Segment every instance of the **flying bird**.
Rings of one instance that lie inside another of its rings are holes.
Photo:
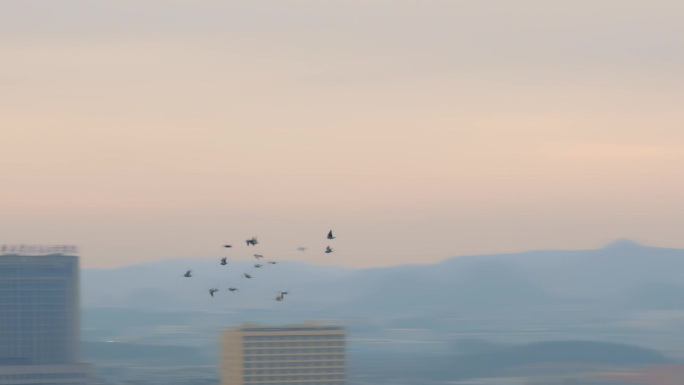
[[[227,244],[223,246],[226,248],[231,248],[232,246],[233,245]]]
[[[212,298],[213,296],[214,298],[214,293],[218,291],[218,289],[215,289],[213,288],[209,290],[209,292]]]
[[[263,255],[259,254],[255,254],[253,255],[256,259],[260,259],[263,258]]]
[[[327,236],[327,239],[331,240],[336,238],[333,235],[333,234],[332,230],[330,230]]]
[[[297,250],[301,252],[305,252],[307,249],[307,247],[298,247]]]
[[[227,263],[227,258],[222,258],[221,261],[221,265],[226,265]]]
[[[252,278],[252,276],[246,273],[244,273],[244,277],[250,279]]]
[[[275,261],[268,261],[268,264],[274,265],[278,262]]]
[[[240,291],[236,288],[232,287],[228,289],[228,290],[232,292],[236,291]]]
[[[333,251],[333,249],[329,246],[327,246],[325,252],[326,253],[332,253]]]
[[[192,277],[192,273],[191,275],[192,270],[188,270],[184,275],[184,277]]]
[[[264,265],[259,264],[255,264],[254,267],[259,268],[263,266]]]
[[[246,243],[249,247],[250,245],[254,246],[258,244],[259,243],[256,237],[252,237],[251,239],[246,240]]]

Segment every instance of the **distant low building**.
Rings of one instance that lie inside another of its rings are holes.
[[[346,383],[346,333],[342,327],[313,324],[276,327],[272,326],[257,326],[249,324],[227,330],[221,335],[221,353],[220,368],[222,385],[276,385],[280,384],[335,385],[342,385]]]
[[[93,380],[93,367],[79,362],[80,330],[79,286],[79,266],[78,257],[60,254],[42,255],[0,254],[0,384],[5,385],[80,385],[91,384]]]

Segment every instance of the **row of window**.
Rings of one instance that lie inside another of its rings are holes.
[[[16,314],[17,312],[26,313],[35,313],[47,315],[54,317],[65,317],[70,316],[74,318],[69,310],[63,305],[51,303],[52,304],[32,303],[27,303],[24,301],[17,301],[16,305],[9,303],[4,303],[0,302],[0,309],[7,311],[5,312],[0,312],[0,317],[7,319],[13,319],[17,318]]]
[[[49,382],[45,382],[42,380],[38,380],[41,382],[22,382],[21,385],[87,385],[90,383],[85,380],[76,380],[79,382],[55,382],[51,383]]]
[[[339,379],[337,380],[332,380],[324,382],[306,382],[303,384],[310,385],[339,385],[343,380],[344,379]],[[271,382],[250,382],[250,385],[273,385],[273,383]],[[280,382],[283,383],[293,385],[301,385],[301,382]],[[26,384],[29,385],[34,385],[32,384]],[[40,384],[43,385],[45,384]]]
[[[69,313],[73,310],[75,310],[77,305],[71,302],[61,300],[61,298],[56,298],[52,299],[48,298],[38,298],[16,297],[17,298],[7,299],[0,298],[0,309],[4,309],[6,312],[23,311],[41,311],[45,313],[55,314],[62,313]]]
[[[4,298],[0,296],[0,308],[4,308],[6,311],[18,309],[29,310],[39,310],[52,313],[59,312],[68,312],[76,309],[77,304],[73,302],[64,300],[62,297],[56,297],[52,298],[45,296],[30,297],[22,296],[18,296],[10,298]]]
[[[25,319],[23,324],[15,322],[4,322],[0,318],[0,336],[11,340],[32,339],[54,338],[59,339],[63,338],[67,339],[72,337],[64,334],[73,334],[71,327],[72,323],[60,322],[45,322],[35,323]]]
[[[7,325],[19,324],[25,327],[44,326],[48,329],[56,329],[57,327],[50,328],[51,325],[57,324],[61,325],[67,323],[71,324],[78,319],[70,314],[64,314],[61,312],[42,312],[39,310],[32,311],[24,309],[11,309],[12,314],[2,313],[8,309],[0,306],[0,323]]]
[[[53,282],[59,282],[69,286],[73,285],[74,277],[62,275],[63,274],[34,274],[30,273],[26,274],[15,274],[0,270],[0,278],[2,278],[5,283],[15,285],[25,285],[34,283],[42,286],[42,283]]]
[[[39,290],[34,290],[30,288],[20,288],[16,290],[10,290],[5,287],[0,287],[0,302],[15,303],[19,300],[26,301],[47,303],[54,301],[60,303],[76,303],[75,299],[71,297],[72,290],[60,292],[53,289]]]
[[[24,323],[28,322],[33,323],[46,323],[47,320],[50,323],[62,321],[71,321],[79,319],[71,313],[62,311],[59,309],[27,309],[20,305],[19,308],[12,306],[8,307],[0,305],[0,321],[7,323],[17,322]]]
[[[19,318],[15,315],[26,313],[34,313],[43,314],[50,317],[77,318],[73,310],[75,310],[76,306],[65,302],[57,303],[53,302],[49,304],[37,301],[25,301],[19,300],[13,303],[8,301],[0,302],[0,314],[9,319]]]
[[[243,348],[275,347],[306,347],[329,346],[344,346],[345,342],[343,341],[314,341],[310,342],[261,342],[243,343]]]
[[[73,266],[66,265],[48,266],[41,265],[39,266],[14,265],[0,264],[0,276],[11,276],[34,277],[44,276],[55,277],[70,277],[77,269]]]
[[[59,301],[59,302],[52,301],[50,304],[40,301],[30,301],[32,300],[23,301],[20,299],[15,302],[6,301],[0,302],[0,315],[5,316],[6,319],[13,319],[18,318],[18,315],[26,313],[41,314],[52,317],[72,318],[76,318],[75,309],[76,311],[76,306],[72,304]]]
[[[244,336],[242,337],[244,341],[276,341],[291,340],[295,341],[306,340],[336,340],[345,339],[345,334],[325,334],[323,335],[274,335]]]
[[[40,373],[38,374],[0,374],[0,380],[24,380],[47,379],[77,379],[86,378],[89,376],[85,373]]]
[[[36,341],[39,341],[47,343],[52,343],[56,342],[61,344],[72,338],[74,334],[66,335],[64,328],[56,328],[52,325],[46,328],[44,324],[42,328],[10,327],[1,323],[0,322],[0,328],[4,329],[0,334],[0,343],[5,344],[12,343],[23,344],[32,343]]]
[[[19,298],[32,299],[32,300],[49,298],[52,299],[71,299],[70,294],[74,291],[70,290],[61,290],[52,288],[38,289],[31,287],[16,288],[16,290],[7,287],[7,285],[0,285],[0,290],[2,290],[2,294],[0,297],[3,301],[10,301]]]
[[[287,381],[306,381],[313,380],[317,381],[324,380],[342,380],[346,377],[343,375],[307,375],[305,376],[269,376],[265,377],[263,376],[259,376],[245,377],[243,382],[249,383],[259,381],[276,381],[280,382]]]
[[[317,326],[319,327],[311,326],[306,326],[304,327],[244,327],[240,328],[241,331],[246,333],[253,332],[263,333],[265,332],[280,333],[307,332],[312,332],[333,331],[338,332],[343,330],[343,328],[336,326]]]
[[[13,263],[3,258],[3,261],[0,265],[0,270],[21,271],[64,271],[62,270],[70,271],[76,269],[76,264],[67,262],[56,262],[50,263],[44,262],[40,262],[32,264],[28,264],[23,262]]]
[[[345,372],[344,368],[327,368],[323,369],[278,369],[256,370],[243,370],[243,375],[271,375],[294,374],[336,374]]]
[[[303,360],[310,361],[315,358],[320,358],[316,356],[308,355],[285,355],[281,356],[273,355],[269,355],[267,356],[247,356],[242,359],[247,362],[252,361],[298,361]],[[345,354],[327,354],[323,357],[320,357],[322,359],[328,360],[339,359],[341,360],[345,358]]]
[[[5,322],[0,322],[1,336],[12,341],[42,339],[49,338],[55,340],[66,340],[72,337],[65,334],[67,323],[53,323],[49,324],[45,323],[36,324],[30,323],[30,325]]]
[[[75,304],[77,300],[70,298],[71,291],[60,293],[54,290],[36,291],[32,290],[28,292],[29,289],[20,289],[15,292],[2,287],[0,287],[0,303],[20,303],[28,301],[32,303],[39,303],[47,305],[51,303],[66,304]]]
[[[278,368],[301,367],[319,367],[323,366],[328,367],[335,366],[344,367],[344,362],[337,360],[331,361],[325,360],[323,361],[314,361],[292,362],[279,362],[275,363],[271,362],[267,363],[244,363],[242,367],[248,369],[259,368]]]
[[[47,297],[54,298],[70,298],[74,290],[74,288],[61,286],[53,287],[36,288],[29,285],[8,285],[7,282],[0,284],[0,289],[2,289],[2,294],[0,297],[5,298],[15,298],[19,296],[26,298],[38,297],[43,298]]]
[[[16,295],[20,294],[27,295],[38,293],[42,295],[54,294],[57,295],[63,295],[68,294],[74,291],[75,286],[67,284],[63,282],[49,281],[31,281],[27,282],[19,280],[13,280],[0,277],[2,279],[0,286],[3,290],[3,296],[8,296],[8,294]]]
[[[43,295],[63,296],[66,293],[70,293],[74,290],[74,286],[67,286],[57,282],[53,283],[48,281],[34,282],[24,282],[18,281],[4,280],[0,283],[0,287],[3,291],[3,297],[7,297],[8,294],[17,295],[32,295],[37,293]]]
[[[67,322],[72,323],[76,317],[72,317],[71,314],[64,314],[60,312],[42,312],[38,310],[34,311],[28,311],[25,309],[12,309],[12,314],[2,313],[6,308],[0,306],[0,322],[5,325],[17,324],[18,323],[26,327],[28,322],[29,325],[34,325],[49,326],[57,323],[61,324]]]
[[[60,380],[60,382],[46,382],[43,380],[38,380],[41,382],[21,382],[21,385],[89,385],[89,382],[86,380],[74,380],[78,382],[61,382],[64,380]]]
[[[289,354],[293,353],[300,354],[325,353],[341,353],[345,352],[345,348],[300,348],[296,349],[243,349],[243,355],[266,354]]]
[[[64,334],[75,334],[66,326],[70,326],[70,324],[58,322],[52,323],[40,322],[42,323],[33,323],[29,321],[24,324],[18,324],[15,322],[3,322],[0,318],[0,336],[13,341],[29,339],[41,339],[45,338],[60,339],[67,339],[72,337]]]
[[[51,296],[55,297],[60,296],[64,297],[71,296],[75,290],[75,287],[56,284],[49,284],[41,282],[24,282],[7,280],[0,277],[0,289],[2,289],[2,297],[7,298],[12,298],[16,296],[22,296],[26,297],[38,294],[42,296]]]

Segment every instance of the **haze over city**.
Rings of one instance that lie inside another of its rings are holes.
[[[66,2],[4,1],[0,4],[0,140],[3,144],[0,154],[0,234],[11,243],[69,243],[81,246],[83,267],[111,267],[169,258],[214,258],[222,255],[221,244],[259,235],[265,252],[283,259],[356,267],[436,262],[452,256],[543,249],[592,249],[623,236],[653,246],[684,247],[680,229],[684,226],[684,135],[683,90],[684,2],[670,1],[376,1],[122,2]],[[297,246],[321,247],[314,242],[332,228],[340,235],[335,255],[296,252]]]
[[[154,1],[2,0],[0,6],[0,384],[17,385],[684,385],[684,49],[684,0],[332,0]]]

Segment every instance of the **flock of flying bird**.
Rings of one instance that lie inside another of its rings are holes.
[[[282,301],[285,299],[285,295],[289,295],[289,290],[287,291],[279,291],[277,296],[275,298],[276,301]],[[263,255],[254,253],[253,255],[257,262],[254,266],[256,268],[260,268],[264,266],[258,262],[263,259]],[[253,237],[245,241],[247,246],[255,246],[259,244],[257,237]],[[327,235],[327,240],[332,240],[336,238],[333,234],[332,230],[330,230]],[[188,278],[193,277],[192,270],[187,270],[183,277]],[[215,293],[219,291],[219,290],[215,288],[210,288],[209,293],[213,299]],[[228,263],[226,257],[220,259],[220,265],[224,266]],[[326,246],[325,253],[328,254],[333,252],[333,248],[330,246]],[[243,272],[243,277],[247,279],[253,279],[252,275]],[[226,290],[232,292],[239,291],[239,289],[235,287],[231,287]],[[303,252],[308,249],[305,247],[298,247],[297,250]],[[226,244],[223,248],[232,248],[232,244]],[[267,261],[268,264],[273,265],[277,263],[276,261]]]

